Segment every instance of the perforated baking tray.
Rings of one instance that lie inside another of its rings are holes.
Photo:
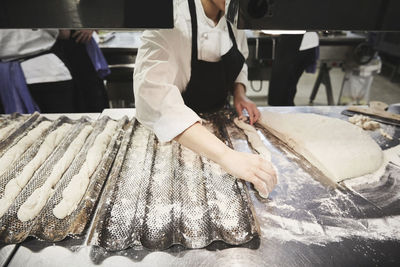
[[[215,241],[223,241],[227,243],[236,245],[245,243],[259,235],[259,228],[254,216],[246,185],[241,181],[224,172],[217,164],[174,142],[160,143],[153,133],[144,127],[137,121],[133,120],[130,127],[125,133],[122,144],[99,204],[88,243],[114,251],[131,248],[165,249],[175,244],[183,245],[188,248],[202,248]],[[228,138],[225,126],[221,121],[226,120],[225,114],[217,114],[203,124],[218,136]]]
[[[103,129],[110,118],[105,117],[97,121],[92,121],[86,117],[76,121],[73,121],[65,117],[62,117],[54,121],[48,131],[30,147],[0,179],[0,197],[4,192],[4,188],[8,181],[16,177],[27,163],[35,156],[41,144],[49,133],[57,128],[63,123],[71,123],[73,126],[61,142],[36,172],[17,197],[6,213],[0,219],[1,226],[0,233],[0,241],[7,243],[18,243],[23,241],[29,236],[49,241],[58,241],[63,239],[68,236],[74,236],[82,234],[90,219],[93,210],[109,171],[119,148],[120,142],[123,135],[123,127],[127,121],[126,117],[118,122],[118,129],[109,144],[100,164],[93,175],[91,176],[88,188],[77,208],[72,214],[61,220],[57,218],[53,215],[53,208],[62,199],[62,192],[74,175],[79,172],[88,151],[97,136]],[[72,163],[55,186],[54,191],[44,207],[35,219],[25,222],[20,221],[16,215],[20,207],[32,193],[36,189],[42,186],[51,172],[55,164],[63,155],[71,143],[83,128],[91,123],[94,128],[90,135],[87,138],[84,145]],[[45,120],[41,116],[38,120]],[[33,126],[38,125],[36,121]]]

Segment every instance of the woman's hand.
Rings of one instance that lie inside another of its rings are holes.
[[[63,29],[59,30],[59,32],[58,39],[67,40],[70,38],[71,32],[70,30],[61,30]]]
[[[176,141],[197,153],[206,157],[220,165],[225,171],[235,177],[243,179],[252,183],[259,192],[262,197],[267,197],[268,195],[273,189],[277,182],[276,174],[270,162],[257,155],[249,153],[239,152],[232,149],[227,146],[212,133],[199,123],[195,123],[174,139],[177,140]]]
[[[257,190],[261,196],[266,198],[273,189],[277,183],[277,178],[276,173],[271,163],[258,155],[242,152],[235,151],[230,149],[221,159],[220,164],[223,169],[227,172],[234,176],[242,179],[252,183]]]
[[[260,113],[255,104],[255,103],[248,99],[245,92],[245,88],[243,84],[239,83],[235,83],[234,92],[233,94],[234,98],[234,105],[238,114],[239,118],[243,118],[243,109],[247,110],[248,114],[249,114],[250,124],[252,125],[259,119],[260,115]]]
[[[85,43],[89,42],[92,37],[93,31],[94,30],[78,30],[72,34],[72,38],[74,38],[76,43]]]

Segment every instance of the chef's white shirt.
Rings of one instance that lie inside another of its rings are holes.
[[[190,78],[191,70],[191,50],[192,46],[191,19],[187,0],[174,0],[174,29],[151,30],[145,31],[142,36],[142,45],[137,54],[134,78],[134,88],[137,119],[146,127],[154,131],[160,141],[169,141],[176,137],[196,122],[202,119],[191,109],[185,105],[181,93],[185,90]],[[232,45],[225,17],[221,18],[217,25],[210,19],[206,15],[200,0],[195,0],[198,28],[198,59],[206,61],[215,62],[220,60],[222,55],[226,54]],[[244,31],[239,31],[232,26],[238,48],[246,59],[248,55],[248,50],[246,37]],[[247,86],[247,66],[245,63],[236,80],[237,83],[241,83]]]
[[[19,60],[25,57],[31,56],[50,50],[57,38],[58,34],[58,30],[42,30],[20,29],[7,29],[3,30],[0,30],[0,61],[7,62],[5,61]],[[61,60],[57,56],[52,53],[50,53],[22,61],[21,63],[21,67],[25,77],[27,84],[53,82],[71,80],[72,78],[69,71]]]

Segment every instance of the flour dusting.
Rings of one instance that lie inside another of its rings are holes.
[[[283,153],[273,153],[272,160],[280,171],[280,180],[276,188],[271,194],[271,201],[260,205],[255,205],[263,236],[268,239],[272,238],[284,242],[294,241],[308,245],[312,244],[322,246],[332,242],[339,242],[344,239],[359,238],[383,241],[388,240],[400,240],[400,215],[392,216],[369,217],[365,214],[370,211],[364,208],[368,205],[367,200],[360,204],[357,198],[357,193],[350,190],[329,189],[316,180],[295,161],[299,158],[290,152],[284,150]],[[345,181],[344,185],[351,189],[361,185],[374,188],[384,174],[389,161],[400,166],[400,145],[384,151],[385,161],[381,168],[375,173]],[[395,192],[396,196],[390,201],[400,200],[400,193]],[[275,152],[270,143],[263,140],[267,147]],[[369,209],[377,207],[369,205]]]

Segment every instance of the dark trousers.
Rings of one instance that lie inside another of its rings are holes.
[[[277,38],[274,63],[272,65],[271,77],[269,85],[268,100],[268,104],[272,106],[294,106],[294,100],[297,90],[297,84],[302,74],[306,68],[315,62],[316,58],[315,49],[311,49],[299,51],[303,35],[282,35]]]
[[[99,78],[86,50],[86,45],[77,43],[72,39],[67,40],[57,40],[57,41],[53,49],[65,64],[69,70],[73,79],[75,90],[77,112],[100,112],[104,109],[109,107],[107,92],[103,80]]]
[[[40,108],[41,113],[73,113],[77,111],[77,104],[75,100],[76,98],[73,81],[69,80],[70,81],[65,81],[45,83],[29,84],[28,87],[30,92],[33,99]]]

